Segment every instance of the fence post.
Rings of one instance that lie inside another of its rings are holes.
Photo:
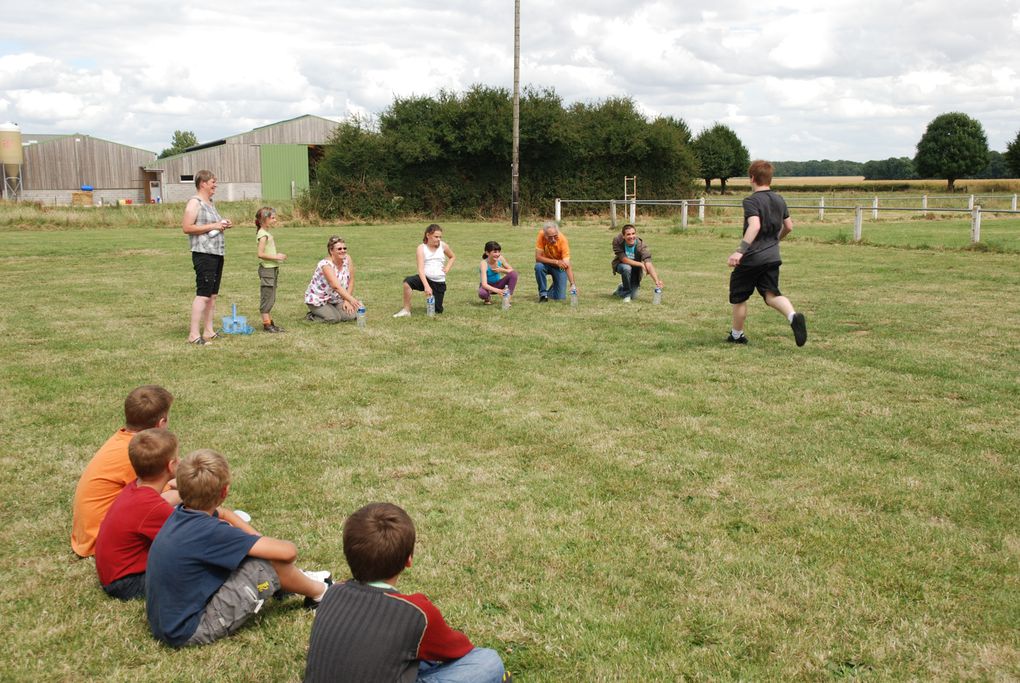
[[[699,221],[703,223],[705,219],[705,201],[704,197],[699,199],[698,217]],[[1016,195],[1014,195],[1014,211],[1015,209]]]
[[[980,242],[981,212],[980,205],[975,205],[972,209],[971,241],[975,244]]]
[[[681,206],[681,222],[682,228],[686,229],[688,225],[688,201],[683,199]]]
[[[555,220],[558,224],[561,220],[561,202],[560,198],[555,198]]]
[[[1011,205],[1011,210],[1016,212],[1017,208],[1017,195],[1016,193],[1012,196]]]
[[[824,196],[820,197],[818,217],[820,221],[824,219],[825,207],[825,200]]]
[[[616,200],[614,199],[610,200],[611,226],[615,230],[617,226],[617,213]]]
[[[975,197],[972,193],[970,196],[969,194],[968,206],[968,210],[973,210],[975,206]]]
[[[855,243],[861,241],[862,237],[863,211],[863,207],[857,206],[855,209],[854,238]]]
[[[636,200],[630,200],[629,221],[630,224],[636,224]]]
[[[873,220],[878,220],[878,215],[879,199],[876,195],[873,200],[872,207],[872,214]]]
[[[928,205],[928,196],[929,195],[925,194],[922,197],[922,211],[927,211]]]

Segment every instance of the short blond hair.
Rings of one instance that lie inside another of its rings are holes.
[[[199,449],[188,454],[179,464],[176,473],[178,491],[185,506],[192,509],[208,511],[218,506],[222,501],[221,495],[224,488],[230,484],[230,470],[225,458],[219,453],[210,449]]]

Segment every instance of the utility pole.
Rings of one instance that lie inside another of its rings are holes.
[[[520,204],[519,171],[519,139],[520,127],[519,116],[520,112],[519,97],[520,55],[520,0],[515,0],[514,35],[514,74],[513,97],[512,168],[512,226],[519,226]]]

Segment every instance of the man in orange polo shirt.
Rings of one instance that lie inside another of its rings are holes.
[[[535,272],[539,293],[539,303],[546,303],[549,299],[560,300],[566,299],[566,285],[568,281],[572,288],[576,288],[574,276],[571,265],[569,244],[566,237],[559,232],[557,225],[554,221],[546,221],[537,237],[535,247]],[[547,277],[552,277],[552,288],[548,287]]]
[[[138,478],[128,456],[128,444],[136,432],[155,427],[166,428],[168,421],[168,415],[173,399],[171,393],[162,387],[154,385],[146,385],[134,389],[124,401],[125,426],[118,430],[96,453],[85,469],[77,485],[74,498],[71,540],[72,549],[80,558],[94,555],[94,548],[100,525],[111,505],[124,487]],[[163,494],[170,504],[174,505],[180,500],[176,490],[171,490]]]

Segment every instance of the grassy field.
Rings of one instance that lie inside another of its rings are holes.
[[[443,317],[427,319],[419,296],[411,319],[392,319],[424,225],[283,226],[275,238],[286,254],[275,318],[287,334],[232,337],[205,349],[184,344],[194,278],[176,206],[137,211],[20,213],[1,209],[5,341],[0,399],[0,540],[8,550],[0,584],[0,619],[6,640],[0,666],[2,680],[299,681],[312,618],[295,599],[272,606],[231,639],[200,649],[172,652],[149,637],[142,605],[112,602],[98,589],[93,562],[75,559],[69,548],[70,504],[77,478],[97,447],[122,424],[122,399],[134,385],[160,382],[177,396],[169,421],[185,452],[207,446],[224,452],[234,469],[230,503],[251,513],[260,531],[297,542],[301,565],[346,575],[339,537],[343,517],[369,500],[390,500],[406,508],[419,526],[416,560],[399,587],[427,593],[476,644],[496,648],[521,681],[778,680],[1013,680],[1020,677],[1020,350],[1020,264],[1016,222],[1005,221],[994,250],[966,249],[968,226],[925,221],[865,225],[866,245],[845,244],[846,225],[802,223],[784,248],[783,289],[808,319],[810,341],[798,350],[785,320],[754,300],[744,348],[721,343],[729,325],[725,259],[739,239],[736,223],[722,215],[682,232],[671,217],[641,227],[666,285],[663,306],[612,299],[610,232],[601,222],[566,221],[582,295],[579,307],[536,303],[530,264],[536,226],[444,222],[447,240],[457,254]],[[357,292],[368,305],[368,327],[306,325],[301,296],[329,234],[344,235],[357,265]],[[221,306],[258,318],[254,228],[230,231]],[[513,310],[479,306],[474,290],[481,245],[494,238],[523,276]],[[224,214],[249,226],[254,207],[224,206]]]

